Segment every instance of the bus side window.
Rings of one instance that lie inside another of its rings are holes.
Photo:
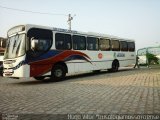
[[[73,41],[73,49],[76,50],[86,50],[86,37],[77,35],[73,35],[72,37]]]
[[[110,41],[111,40],[107,39],[100,38],[99,43],[99,49],[103,51],[111,50],[110,49]]]
[[[28,31],[27,36],[28,45],[25,47],[27,47],[26,49],[28,50],[27,55],[35,57],[37,57],[45,53],[51,48],[53,40],[53,34],[51,30],[42,29],[36,28],[32,28]],[[34,45],[34,49],[32,49],[33,45],[32,47],[32,43],[36,44]],[[33,39],[34,41],[34,42],[32,41]],[[28,58],[30,58],[29,56]]]
[[[120,49],[120,45],[118,40],[111,40],[111,45],[112,51],[119,51]]]
[[[128,51],[134,52],[135,50],[135,43],[133,42],[128,42]]]
[[[70,50],[72,48],[72,44],[71,35],[69,34],[65,34],[65,40],[64,45],[65,43],[65,48],[66,50]]]
[[[40,40],[39,39],[38,49],[41,51],[46,51],[49,47],[49,41],[47,40],[42,40],[44,39]],[[47,43],[47,41],[48,41],[48,42]]]
[[[128,51],[128,45],[126,41],[120,41],[120,47],[121,51]]]
[[[98,50],[98,45],[99,39],[94,37],[87,37],[87,49],[90,50]]]
[[[56,49],[65,50],[70,50],[72,46],[71,45],[71,35],[70,34],[56,33],[55,37]]]

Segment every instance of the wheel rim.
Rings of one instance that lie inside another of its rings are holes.
[[[61,77],[63,75],[63,71],[60,69],[56,69],[54,73],[55,76],[57,77]]]

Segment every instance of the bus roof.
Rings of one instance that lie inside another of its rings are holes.
[[[134,43],[134,40],[130,39],[123,38],[111,35],[98,33],[94,32],[84,32],[73,30],[66,29],[53,27],[44,26],[40,25],[30,24],[25,24],[23,25],[19,25],[14,27],[22,26],[26,26],[27,30],[31,28],[39,28],[46,29],[59,32],[66,33],[76,34],[83,35],[93,36],[101,38],[105,38],[117,40],[124,41],[133,41]]]

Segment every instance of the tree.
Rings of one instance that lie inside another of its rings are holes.
[[[146,57],[148,61],[148,65],[153,64],[159,64],[159,60],[156,56],[156,55],[149,53],[148,54],[147,52]]]

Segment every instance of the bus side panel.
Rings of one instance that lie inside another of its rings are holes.
[[[75,63],[70,61],[71,62],[66,62],[67,67],[68,69],[68,73],[74,73],[75,71]]]
[[[72,65],[74,66],[70,68],[70,66],[68,66],[69,72],[69,73],[72,72],[76,73],[79,72],[85,72],[95,70],[100,70],[107,69],[111,68],[112,62],[114,58],[114,53],[111,51],[83,51],[83,53],[84,53],[90,57],[90,62],[89,62],[82,60],[78,60],[72,61],[74,65]],[[70,70],[73,69],[75,70]]]
[[[127,66],[135,65],[136,64],[136,53],[135,52],[117,52],[118,55],[120,53],[122,56],[117,57],[117,59],[119,60],[119,65],[120,65],[120,67],[127,67]],[[123,56],[124,55],[124,56]]]

